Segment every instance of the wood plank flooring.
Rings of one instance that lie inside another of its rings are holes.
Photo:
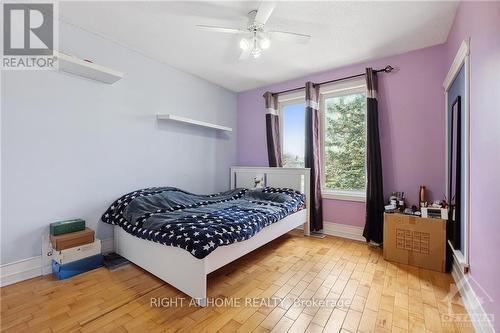
[[[441,332],[473,332],[468,323],[448,321],[441,315],[451,313],[467,316],[459,295],[449,303],[445,301],[452,279],[450,275],[387,262],[383,260],[381,251],[363,243],[332,237],[321,239],[307,237],[291,232],[210,275],[208,283],[208,295],[214,304],[205,308],[189,306],[190,298],[133,264],[112,272],[102,268],[62,281],[57,281],[50,277],[42,277],[1,288],[1,321],[0,328],[2,332],[221,332]],[[184,305],[179,303],[184,297]]]

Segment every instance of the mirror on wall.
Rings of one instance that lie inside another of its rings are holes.
[[[448,222],[450,226],[451,235],[448,236],[455,248],[459,248],[460,244],[461,230],[460,224],[461,218],[460,214],[461,192],[461,126],[461,97],[457,96],[452,105],[450,113],[451,126],[450,129],[450,146],[448,151],[449,153],[449,177],[448,181],[449,187],[450,202],[448,218]]]

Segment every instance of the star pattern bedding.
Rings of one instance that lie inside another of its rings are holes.
[[[101,217],[102,221],[109,224],[121,226],[126,232],[138,237],[166,245],[178,247],[186,250],[199,259],[204,258],[218,247],[249,239],[265,227],[282,219],[287,216],[304,208],[305,196],[300,192],[290,189],[283,188],[237,189],[210,195],[197,195],[172,187],[155,187],[135,191],[127,194],[116,200]]]

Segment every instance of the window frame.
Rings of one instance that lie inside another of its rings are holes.
[[[322,197],[326,199],[332,199],[348,201],[362,202],[366,202],[366,182],[365,185],[365,189],[361,191],[347,190],[331,189],[325,187],[326,179],[325,148],[326,126],[326,118],[325,101],[329,98],[342,96],[348,94],[357,93],[361,92],[367,94],[366,80],[362,79],[357,79],[344,82],[333,84],[327,86],[321,87],[320,94],[320,119],[321,141],[321,157],[322,161],[321,184]],[[366,139],[366,111],[365,109],[365,141]],[[365,173],[366,171],[366,145],[365,147]],[[365,174],[365,182],[366,180],[366,172]]]
[[[367,94],[366,80],[362,78],[327,85],[320,87],[320,116],[321,154],[322,164],[321,185],[322,197],[325,199],[330,199],[347,201],[362,202],[366,202],[366,191],[353,191],[329,189],[325,188],[325,144],[325,125],[326,109],[324,111],[325,99],[340,96],[349,93],[363,92]],[[300,102],[305,104],[305,90],[300,91],[278,96],[278,108],[280,135],[280,141],[283,148],[283,108],[288,105],[297,104]],[[365,112],[365,140],[366,138],[366,110]],[[366,163],[366,148],[365,150],[365,165]],[[284,152],[282,149],[282,158]]]
[[[278,96],[278,105],[279,125],[280,135],[281,153],[281,157],[283,161],[284,148],[283,150],[284,144],[284,140],[283,133],[284,135],[283,124],[283,108],[289,105],[297,104],[302,103],[305,105],[305,91],[301,90],[301,91]],[[305,150],[304,153],[305,155]]]

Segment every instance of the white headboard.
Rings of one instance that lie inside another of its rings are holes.
[[[260,167],[231,167],[231,188],[243,187],[246,188],[255,188],[255,180],[263,180],[263,186],[292,188],[305,194],[309,195],[310,168],[282,168]]]
[[[231,190],[238,187],[249,188],[254,188],[256,181],[262,180],[261,184],[263,187],[267,186],[274,187],[291,188],[305,194],[306,198],[306,208],[310,207],[309,203],[310,193],[310,168],[283,168],[261,167],[244,167],[238,166],[236,167],[231,167]]]

